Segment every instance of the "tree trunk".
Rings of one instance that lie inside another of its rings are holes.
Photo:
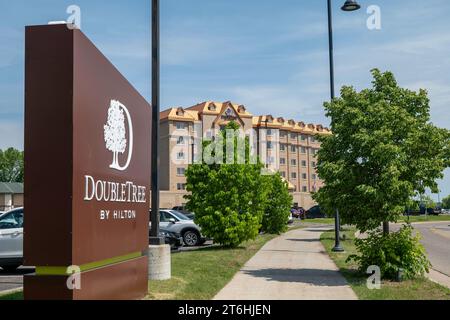
[[[390,221],[387,221],[383,222],[383,233],[384,235],[388,235],[390,233],[389,222]]]

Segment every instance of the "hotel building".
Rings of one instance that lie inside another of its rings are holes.
[[[316,138],[319,134],[331,134],[329,129],[320,125],[309,124],[271,115],[255,116],[250,113],[245,106],[228,102],[220,103],[208,101],[188,108],[171,108],[160,113],[160,177],[161,197],[160,202],[161,208],[170,208],[184,205],[187,201],[183,198],[186,193],[186,181],[185,172],[189,165],[201,158],[198,151],[203,138],[212,139],[218,131],[231,121],[240,125],[241,131],[248,135],[252,132],[255,138],[252,143],[253,149],[271,171],[278,171],[287,182],[294,199],[293,203],[308,209],[316,204],[310,195],[323,185],[318,176],[315,169],[317,160],[316,155],[320,145]]]

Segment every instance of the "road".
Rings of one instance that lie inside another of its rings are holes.
[[[23,268],[19,268],[16,272],[12,273],[8,273],[0,269],[0,293],[3,291],[7,291],[21,288],[23,285],[23,275],[32,273],[35,271],[34,268],[30,268],[24,267]]]
[[[413,227],[420,232],[423,237],[421,241],[426,249],[429,259],[433,266],[433,269],[449,277],[450,277],[450,221],[445,222],[413,223]],[[392,229],[395,231],[399,229],[399,225],[394,225]]]

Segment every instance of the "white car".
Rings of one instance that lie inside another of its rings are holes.
[[[175,210],[160,210],[160,226],[161,230],[166,231],[172,232],[176,234],[180,234],[182,236],[184,244],[189,247],[198,246],[203,244],[207,240],[201,233],[201,228],[197,225],[190,219],[183,214]]]
[[[23,264],[23,232],[24,212],[23,208],[18,208],[2,214],[0,216],[0,268],[8,272],[14,271]]]

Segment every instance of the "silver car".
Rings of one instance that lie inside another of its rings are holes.
[[[24,212],[23,208],[18,208],[2,214],[0,217],[0,267],[9,272],[14,271],[23,264],[23,232]]]
[[[200,227],[194,223],[194,221],[190,219],[183,214],[177,211],[173,210],[160,210],[160,226],[161,230],[164,230],[178,234],[182,236],[184,244],[189,247],[196,246],[203,244],[206,240],[206,238],[202,236]]]

